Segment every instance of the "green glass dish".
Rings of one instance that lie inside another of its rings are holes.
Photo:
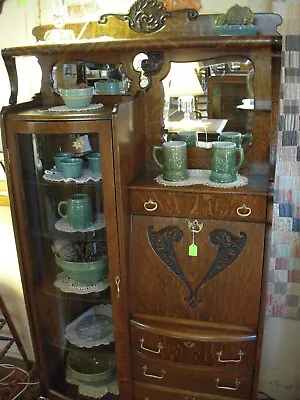
[[[94,84],[96,90],[96,94],[100,95],[111,94],[119,94],[123,89],[123,85],[122,81],[115,81],[101,82],[99,81]]]
[[[75,262],[67,261],[63,259],[56,256],[55,259],[57,265],[66,273],[68,277],[76,281],[87,284],[93,284],[99,282],[107,276],[108,268],[108,261],[107,256],[103,256],[103,258],[99,260],[90,262]]]
[[[88,87],[86,88],[63,88],[59,89],[59,93],[63,99],[64,102],[66,106],[72,109],[78,109],[85,108],[91,103],[93,95],[93,87]]]
[[[256,35],[259,31],[259,30],[258,26],[254,25],[214,25],[213,30],[215,34],[220,35],[232,35],[236,36],[245,35],[243,36],[249,35],[247,36]]]

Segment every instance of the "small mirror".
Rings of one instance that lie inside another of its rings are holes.
[[[59,94],[59,89],[64,88],[87,87],[94,87],[94,95],[123,95],[130,94],[131,81],[124,72],[121,64],[117,65],[113,64],[105,64],[81,61],[72,61],[68,62],[59,62],[53,66],[51,75],[52,81],[52,88],[55,93]]]
[[[236,57],[231,59],[219,58],[219,59],[185,63],[171,62],[170,72],[162,82],[165,95],[163,116],[165,129],[169,138],[176,139],[176,133],[188,131],[195,132],[198,140],[196,146],[210,148],[210,142],[217,140],[219,133],[223,131],[234,131],[243,133],[252,132],[252,120],[254,104],[253,91],[253,84],[254,68],[252,63],[244,57]]]

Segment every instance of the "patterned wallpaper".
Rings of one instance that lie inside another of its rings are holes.
[[[281,79],[280,119],[279,124],[277,159],[275,175],[274,211],[271,241],[271,254],[269,276],[267,315],[272,316],[296,319],[300,319],[300,22],[300,0],[273,0],[273,11],[283,16],[283,24],[280,31],[283,36],[283,45]]]

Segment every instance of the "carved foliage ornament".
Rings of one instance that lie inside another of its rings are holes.
[[[108,17],[114,17],[119,19],[123,21],[127,21],[130,29],[138,33],[152,33],[157,32],[164,28],[166,19],[172,16],[174,12],[186,12],[188,19],[195,20],[198,16],[197,10],[191,9],[187,9],[177,10],[172,12],[168,12],[162,3],[156,0],[137,0],[131,7],[128,14],[105,14],[100,17],[99,24],[106,24],[108,20]]]
[[[174,244],[182,239],[184,233],[177,227],[171,226],[163,229],[157,232],[153,232],[153,228],[151,225],[148,229],[148,237],[153,250],[169,269],[178,277],[188,290],[188,296],[183,300],[189,304],[190,309],[195,309],[201,302],[198,298],[199,291],[207,282],[214,278],[234,262],[239,256],[246,245],[247,237],[246,233],[241,232],[239,237],[233,235],[228,231],[221,229],[217,229],[211,232],[209,236],[210,243],[218,247],[217,253],[215,258],[207,273],[198,285],[194,291],[185,276],[177,260],[174,249]]]
[[[165,264],[181,281],[185,285],[189,292],[189,298],[184,300],[189,302],[189,301],[193,296],[192,290],[177,260],[174,249],[174,244],[182,239],[184,233],[177,227],[173,226],[167,227],[157,232],[153,232],[153,226],[148,227],[148,237],[153,250],[158,256]]]

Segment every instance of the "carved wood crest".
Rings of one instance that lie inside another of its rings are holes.
[[[183,9],[169,12],[161,2],[156,0],[137,0],[131,7],[128,14],[105,14],[101,16],[99,20],[99,24],[106,24],[109,17],[114,17],[120,20],[128,22],[129,28],[134,31],[138,33],[153,33],[157,32],[161,30],[165,27],[165,23],[168,18],[172,17],[173,14],[179,12],[185,12],[189,20],[193,20],[197,19],[198,15],[198,11],[194,9]]]

